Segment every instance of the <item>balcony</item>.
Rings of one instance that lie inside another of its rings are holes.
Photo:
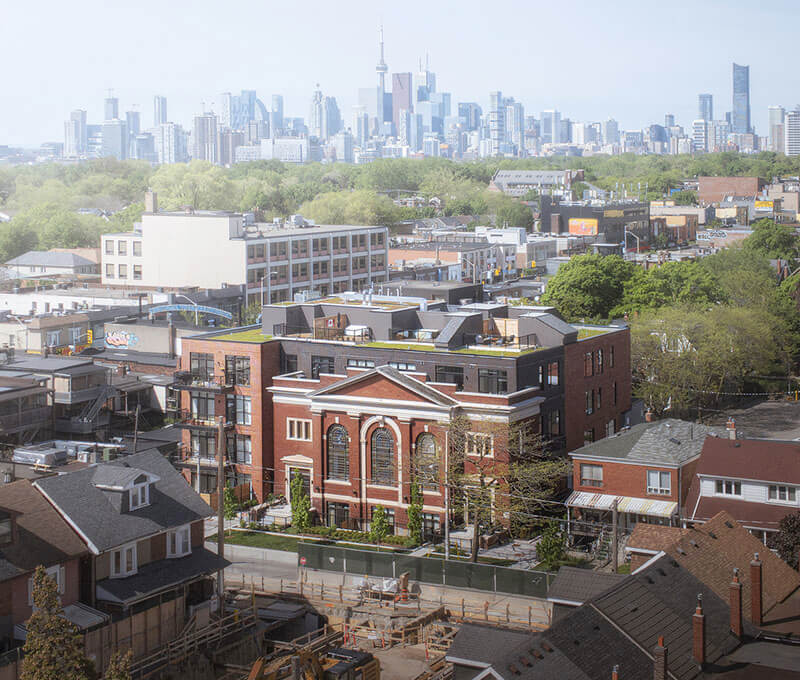
[[[0,431],[5,432],[11,432],[21,428],[35,427],[49,422],[52,415],[52,407],[42,407],[5,415],[0,415]]]
[[[211,415],[205,415],[192,413],[191,411],[181,410],[176,413],[176,419],[175,426],[179,428],[200,431],[216,431],[218,426],[216,417]],[[227,430],[233,428],[233,423],[225,420],[224,427]]]
[[[75,404],[90,401],[96,399],[106,388],[106,384],[101,384],[82,389],[76,389],[68,391],[55,391],[54,396],[55,403],[62,404]]]
[[[211,376],[203,375],[193,375],[187,371],[179,371],[175,373],[176,381],[173,389],[200,392],[210,392],[221,393],[228,392],[234,387],[234,378],[225,374],[220,374]]]
[[[350,330],[346,328],[334,328],[320,327],[312,329],[301,327],[295,327],[284,324],[275,324],[273,327],[273,336],[278,337],[291,337],[309,339],[363,343],[373,341],[371,329],[358,327]]]

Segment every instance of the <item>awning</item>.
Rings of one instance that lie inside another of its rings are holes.
[[[567,506],[606,511],[612,510],[613,500],[618,500],[618,511],[627,513],[669,518],[676,514],[678,506],[677,502],[666,501],[620,496],[609,494],[595,494],[588,492],[574,491],[567,500]]]
[[[102,625],[108,622],[111,618],[106,614],[98,611],[82,603],[78,602],[63,607],[63,616],[70,621],[75,624],[80,631],[87,631]],[[25,623],[21,623],[14,626],[14,635],[15,639],[25,641],[27,636],[27,627]]]

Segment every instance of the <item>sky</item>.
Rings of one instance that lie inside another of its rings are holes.
[[[487,110],[490,91],[497,90],[524,103],[527,115],[555,107],[573,121],[601,121],[613,116],[626,129],[664,122],[664,113],[674,113],[678,123],[688,128],[697,116],[697,93],[713,93],[715,118],[723,118],[731,102],[731,62],[750,65],[752,119],[759,135],[767,135],[767,107],[776,103],[792,109],[800,100],[800,70],[796,66],[796,29],[800,15],[799,0],[772,0],[768,3],[734,0],[675,0],[667,3],[650,0],[546,0],[373,1],[209,0],[71,0],[1,0],[3,34],[0,49],[0,144],[36,146],[45,141],[63,141],[63,123],[72,109],[87,109],[89,122],[102,122],[103,99],[111,88],[120,101],[120,111],[140,110],[143,128],[153,125],[153,94],[167,95],[169,119],[191,128],[191,116],[218,103],[222,92],[255,89],[268,108],[271,93],[284,94],[285,115],[308,117],[312,92],[318,82],[324,94],[336,97],[348,127],[359,88],[375,86],[379,24],[384,25],[386,59],[390,72],[417,71],[420,57],[428,53],[439,91],[451,91],[453,102],[476,101]]]

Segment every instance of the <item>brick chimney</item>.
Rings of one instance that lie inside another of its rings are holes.
[[[705,636],[705,618],[702,607],[702,594],[698,594],[697,599],[697,604],[695,612],[693,616],[693,657],[701,667],[705,664],[705,649],[706,645]]]
[[[739,638],[741,638],[743,633],[742,604],[742,585],[739,579],[739,572],[738,568],[733,568],[733,580],[730,586],[729,592],[730,616],[730,624],[731,632]]]
[[[755,552],[754,557],[750,564],[751,598],[751,621],[754,626],[762,626],[762,563],[759,558],[759,554]]]
[[[620,666],[616,665],[612,668],[612,672],[611,676],[612,680],[619,680],[619,667]]]
[[[737,440],[737,433],[735,419],[731,417],[727,420],[726,427],[728,438],[731,440]]]
[[[657,644],[653,650],[654,664],[653,680],[667,680],[667,670],[668,658],[667,649],[665,646],[663,636],[659,636]]]

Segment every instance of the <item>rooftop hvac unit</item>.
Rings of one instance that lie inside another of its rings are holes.
[[[50,444],[45,444],[23,447],[19,447],[15,449],[12,457],[12,462],[30,465],[36,465],[53,467],[65,464],[67,461],[67,452],[65,448],[59,448],[55,447]]]

